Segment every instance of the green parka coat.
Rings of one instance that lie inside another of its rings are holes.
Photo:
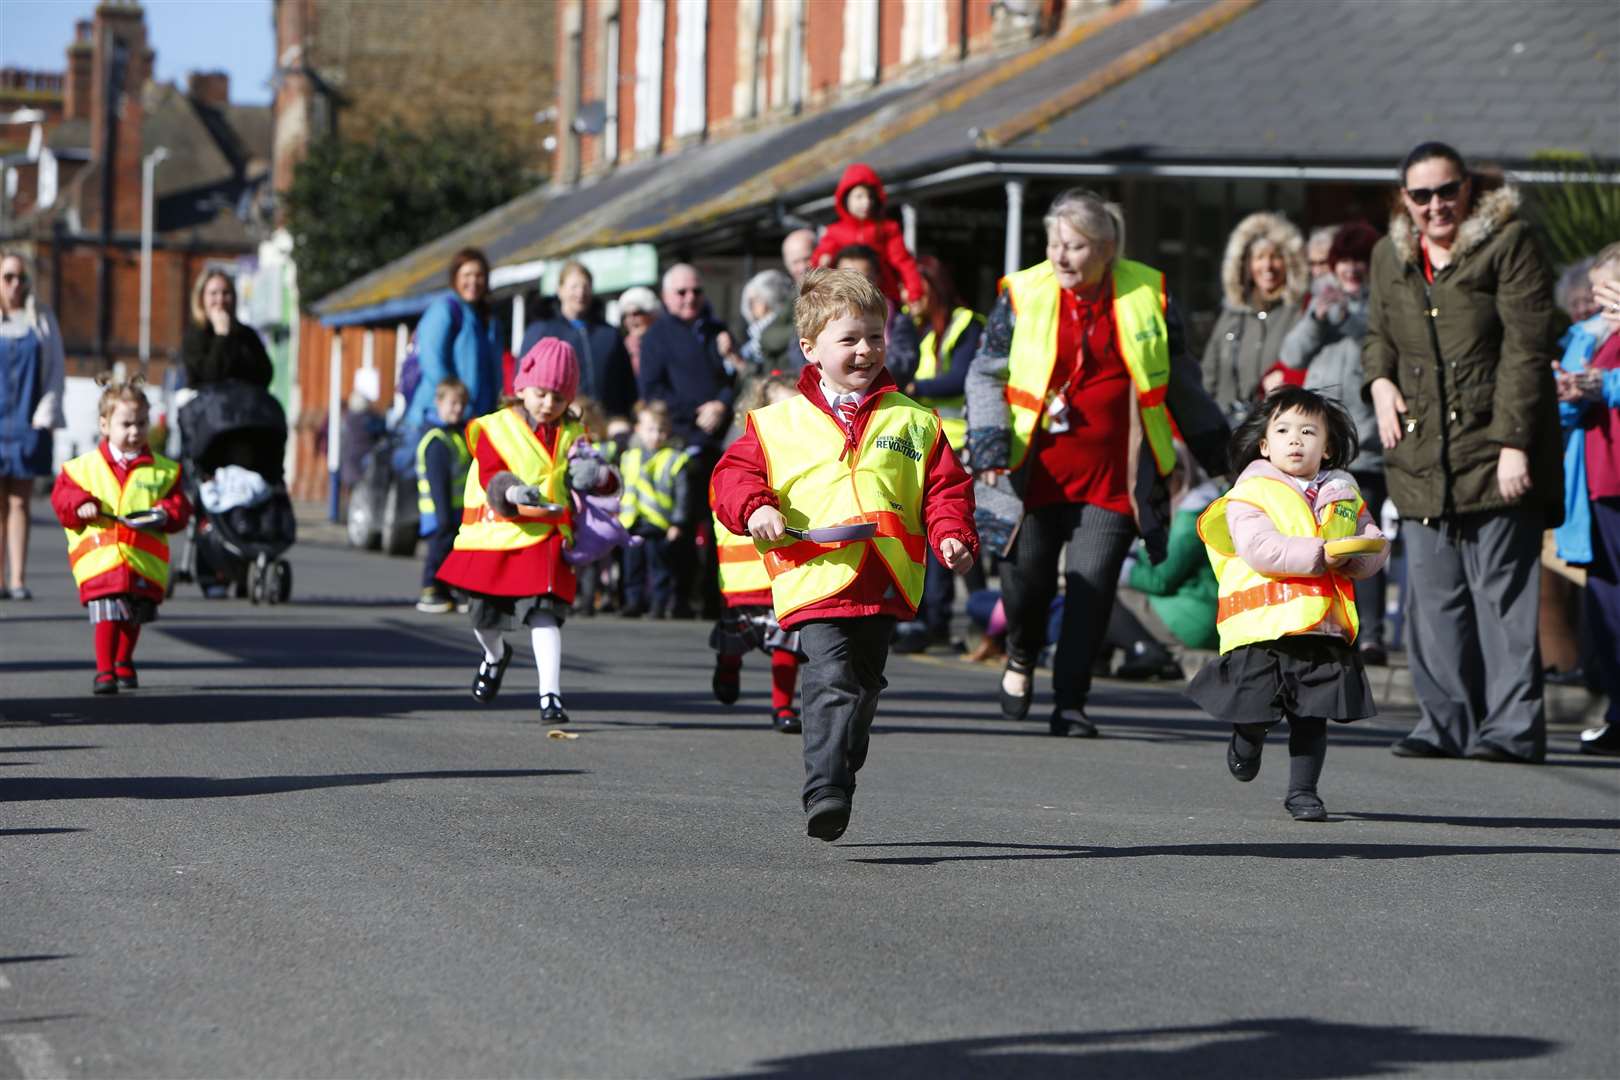
[[[1450,264],[1426,283],[1416,229],[1404,211],[1393,217],[1389,233],[1373,250],[1370,274],[1371,290],[1363,354],[1364,398],[1377,378],[1390,378],[1408,404],[1400,443],[1384,455],[1390,495],[1403,517],[1429,519],[1506,508],[1497,480],[1498,455],[1504,445],[1527,451],[1533,487],[1521,504],[1542,509],[1548,528],[1562,520],[1562,471],[1556,393],[1551,366],[1555,358],[1556,322],[1549,271],[1526,223],[1516,219],[1520,196],[1512,186],[1479,193],[1477,177],[1474,210],[1460,225]]]

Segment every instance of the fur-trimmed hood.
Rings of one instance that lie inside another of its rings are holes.
[[[1267,239],[1282,252],[1287,267],[1282,303],[1295,308],[1301,304],[1309,289],[1308,265],[1305,255],[1305,241],[1297,227],[1281,214],[1263,211],[1251,214],[1240,221],[1230,234],[1222,261],[1222,280],[1224,301],[1228,307],[1239,311],[1248,310],[1246,261],[1250,248],[1256,240]]]
[[[1452,249],[1452,259],[1461,258],[1481,246],[1516,217],[1521,204],[1521,193],[1515,185],[1504,185],[1488,191],[1479,191],[1481,178],[1474,176],[1476,194],[1474,207],[1458,228],[1457,240]],[[1390,222],[1389,237],[1396,252],[1404,263],[1413,264],[1419,262],[1420,256],[1416,227],[1403,205],[1397,209]]]

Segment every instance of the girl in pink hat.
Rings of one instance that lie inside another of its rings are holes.
[[[503,632],[514,625],[528,627],[538,670],[541,721],[550,725],[568,722],[560,693],[561,627],[575,598],[576,578],[564,555],[573,538],[572,492],[602,496],[618,491],[619,475],[594,454],[573,453],[588,446],[578,413],[570,407],[579,387],[579,363],[571,345],[552,337],[538,342],[521,358],[513,381],[517,402],[470,422],[465,438],[475,461],[467,476],[461,529],[438,577],[469,592],[472,627],[484,653],[471,686],[474,700],[487,704],[496,698],[513,651]]]

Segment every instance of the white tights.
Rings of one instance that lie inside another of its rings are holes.
[[[537,668],[540,695],[560,695],[561,640],[560,626],[552,615],[532,615],[531,641]],[[474,633],[484,652],[487,663],[498,663],[504,652],[504,636],[499,629],[475,629]]]

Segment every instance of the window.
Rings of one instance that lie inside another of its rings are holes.
[[[677,137],[701,134],[706,128],[706,47],[708,16],[708,0],[676,0],[676,67],[674,85],[675,103],[672,133]]]
[[[638,151],[657,150],[661,140],[664,27],[665,21],[665,0],[642,0],[638,7],[635,72],[634,148]]]

